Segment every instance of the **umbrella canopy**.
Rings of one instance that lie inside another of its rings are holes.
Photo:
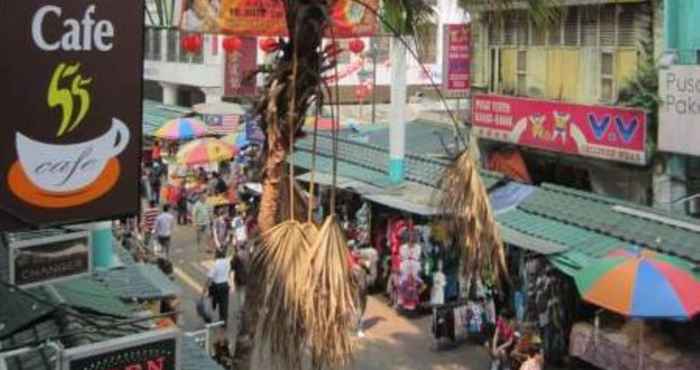
[[[193,165],[217,162],[233,158],[235,154],[235,149],[220,140],[212,138],[202,138],[186,144],[178,151],[176,159],[179,164],[188,165]]]
[[[233,147],[237,149],[241,149],[251,144],[247,137],[244,129],[234,133],[223,136],[220,140]]]
[[[688,319],[700,312],[700,282],[692,272],[692,265],[680,259],[650,251],[635,249],[620,249],[612,252],[600,261],[585,268],[574,276],[577,286],[585,300],[602,307],[631,317],[642,318],[661,318]]]
[[[165,123],[162,127],[156,131],[154,136],[165,139],[174,140],[179,140],[190,139],[203,136],[207,133],[207,126],[202,122],[192,118],[178,118]]]

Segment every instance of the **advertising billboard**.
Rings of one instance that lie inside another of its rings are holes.
[[[554,152],[572,154],[640,165],[646,164],[646,146],[647,124],[646,113],[641,110],[616,107],[584,105],[561,102],[492,95],[475,95],[472,101],[472,118],[473,132],[480,138],[512,143]]]
[[[675,65],[660,71],[659,85],[661,102],[659,113],[659,150],[696,156],[700,156],[700,67],[696,65]]]
[[[3,123],[0,127],[0,147],[4,148],[0,161],[0,230],[7,231],[26,227],[70,223],[86,220],[106,219],[138,212],[142,115],[143,32],[143,0],[117,1],[77,0],[68,1],[25,0],[5,2],[0,17],[0,29],[4,37],[0,62],[0,99],[3,103]]]

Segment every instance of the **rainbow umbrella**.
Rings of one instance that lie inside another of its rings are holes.
[[[184,165],[194,165],[218,162],[221,161],[233,158],[235,154],[235,149],[229,145],[217,139],[211,138],[204,138],[195,140],[184,145],[178,152],[176,157],[177,163]]]
[[[637,318],[655,318],[690,319],[700,312],[700,282],[692,271],[694,266],[680,259],[651,251],[635,249],[617,249],[596,263],[586,267],[574,276],[576,285],[585,300],[599,306],[624,315]]]
[[[171,140],[181,140],[190,139],[203,136],[207,133],[207,126],[202,122],[193,118],[177,118],[166,123],[153,134],[159,138]]]

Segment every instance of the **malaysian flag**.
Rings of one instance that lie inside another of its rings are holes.
[[[205,121],[211,134],[223,136],[229,134],[234,133],[238,131],[238,126],[240,118],[238,115],[220,115],[215,114],[211,115],[206,115]]]

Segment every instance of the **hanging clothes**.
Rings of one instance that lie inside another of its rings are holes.
[[[433,305],[441,305],[445,304],[445,289],[447,282],[447,280],[445,275],[442,271],[438,271],[433,275],[431,293],[431,299],[430,303]]]

